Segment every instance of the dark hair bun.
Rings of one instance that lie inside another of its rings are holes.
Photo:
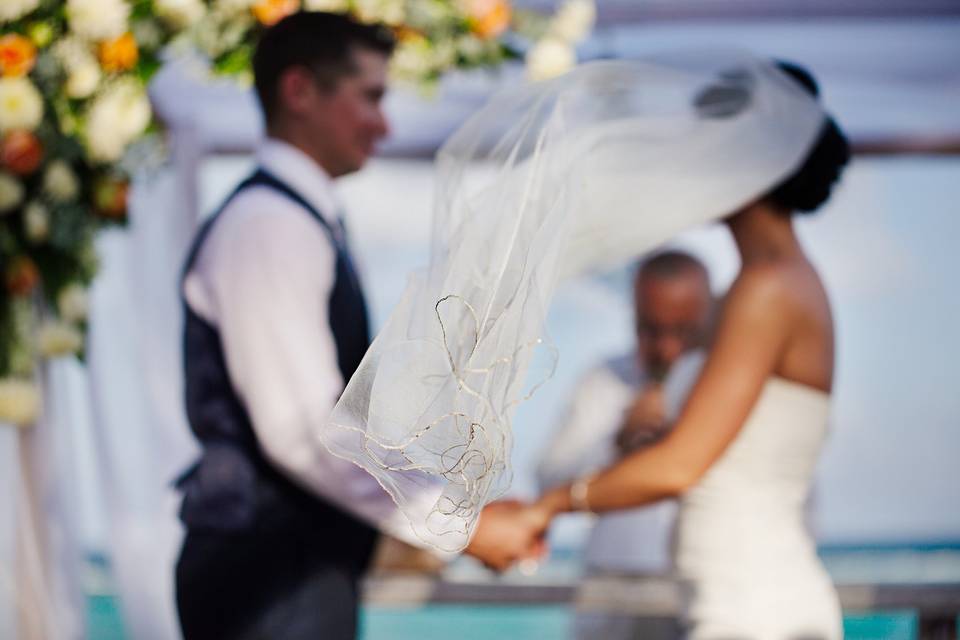
[[[812,212],[821,206],[829,197],[833,186],[839,178],[850,157],[850,148],[846,138],[833,119],[828,116],[819,137],[800,168],[771,191],[766,198],[778,206],[793,212]],[[815,97],[819,97],[819,88],[813,76],[804,68],[789,62],[777,61],[777,67]]]

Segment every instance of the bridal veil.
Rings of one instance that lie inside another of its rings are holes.
[[[765,193],[799,167],[827,119],[816,100],[769,61],[742,52],[704,51],[664,54],[636,60],[590,62],[557,79],[498,94],[449,139],[437,156],[438,175],[429,267],[411,277],[402,299],[373,343],[319,436],[332,452],[368,469],[391,495],[421,538],[440,549],[454,551],[465,547],[482,506],[503,493],[510,483],[511,419],[514,408],[549,378],[558,353],[544,336],[544,321],[555,287],[563,278],[639,255],[691,227],[722,218]]]

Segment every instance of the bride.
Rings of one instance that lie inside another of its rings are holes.
[[[725,218],[743,265],[725,300],[714,343],[702,371],[669,436],[650,448],[638,451],[600,473],[546,493],[527,512],[545,528],[555,515],[571,511],[603,512],[634,507],[677,495],[681,504],[675,540],[674,560],[685,594],[685,616],[690,638],[829,639],[842,637],[841,613],[835,591],[816,554],[814,543],[804,524],[804,505],[826,430],[834,368],[834,331],[827,295],[794,230],[794,215],[813,211],[826,201],[849,156],[846,139],[830,118],[800,168],[768,193]],[[779,68],[815,96],[818,92],[815,81],[805,70],[781,63]]]
[[[682,504],[676,540],[676,567],[687,589],[686,617],[692,638],[830,639],[842,636],[838,600],[804,525],[803,506],[825,432],[833,374],[833,329],[826,295],[794,232],[793,214],[819,208],[848,160],[847,141],[817,100],[817,85],[806,71],[739,52],[674,52],[640,60],[592,62],[552,81],[496,96],[449,140],[438,155],[438,185],[429,268],[410,279],[407,291],[368,351],[319,436],[331,451],[367,469],[394,498],[420,538],[445,551],[469,550],[470,535],[485,524],[479,509],[509,486],[512,410],[551,376],[550,348],[542,324],[555,286],[562,277],[650,250],[683,230],[711,220],[725,219],[742,257],[742,271],[727,297],[711,354],[670,436],[604,471],[548,493],[526,510],[514,505],[534,541],[557,514],[572,510],[611,511],[679,495]],[[525,375],[538,356],[546,355],[545,377]]]

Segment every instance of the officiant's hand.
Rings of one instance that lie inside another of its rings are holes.
[[[489,568],[499,572],[504,571],[521,559],[542,556],[546,550],[543,538],[545,525],[530,515],[527,505],[517,500],[502,500],[487,505],[481,513],[476,530],[464,552],[477,558]]]
[[[661,438],[667,431],[665,410],[662,386],[658,384],[649,386],[636,396],[635,400],[625,413],[623,424],[616,438],[616,445],[622,455],[651,444]]]

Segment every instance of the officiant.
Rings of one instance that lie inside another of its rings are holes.
[[[183,494],[181,517],[187,532],[176,569],[177,604],[184,638],[306,638],[349,639],[356,635],[359,584],[380,531],[412,544],[424,546],[380,484],[362,468],[329,454],[316,435],[367,350],[371,336],[363,292],[334,185],[336,179],[360,169],[389,129],[382,107],[393,40],[390,30],[333,14],[302,12],[286,17],[263,33],[253,60],[256,90],[267,132],[256,153],[257,168],[198,233],[185,265],[181,291],[185,309],[184,354],[187,411],[191,427],[203,450],[199,460],[178,482]],[[485,510],[468,551],[493,568],[504,568],[525,552],[533,534],[523,520],[509,518],[513,506],[507,502]]]

